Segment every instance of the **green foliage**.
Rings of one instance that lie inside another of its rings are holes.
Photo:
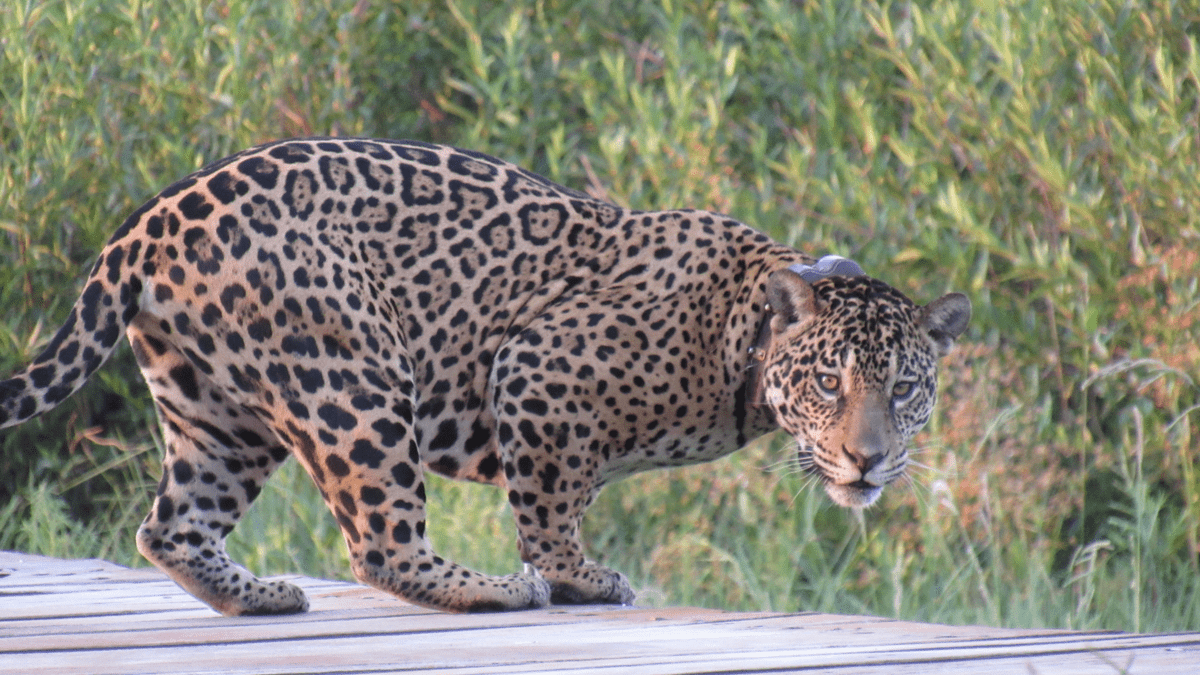
[[[628,572],[646,602],[762,609],[861,612],[931,621],[1142,630],[1200,630],[1200,180],[1200,13],[1172,0],[959,1],[605,0],[354,2],[28,0],[0,12],[0,373],[28,363],[66,314],[100,246],[130,210],[177,177],[249,143],[302,134],[364,134],[448,142],[505,157],[573,187],[636,208],[693,207],[724,211],[814,254],[836,250],[923,302],[951,288],[969,293],[976,309],[970,333],[943,369],[944,400],[918,447],[913,487],[894,489],[862,516],[836,509],[789,468],[787,439],[767,440],[712,466],[644,475],[607,488],[585,522],[592,555]],[[133,534],[154,484],[153,410],[127,349],[81,392],[48,416],[0,433],[0,546],[134,563]],[[259,572],[348,573],[338,533],[304,474],[290,465],[272,482],[229,543],[232,552]],[[431,535],[441,552],[489,572],[517,568],[512,526],[500,490],[438,482],[431,487]]]

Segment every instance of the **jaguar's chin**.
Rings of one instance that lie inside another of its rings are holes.
[[[864,481],[858,481],[850,484],[837,484],[828,482],[824,485],[826,492],[833,502],[843,507],[850,508],[864,508],[875,502],[882,492],[883,487],[871,484]]]

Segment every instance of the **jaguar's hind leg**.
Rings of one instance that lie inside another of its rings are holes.
[[[136,541],[140,552],[186,590],[224,615],[295,613],[305,611],[309,605],[302,590],[284,581],[262,581],[229,558],[225,550],[225,539],[259,493],[272,471],[289,455],[274,433],[255,415],[235,405],[186,358],[161,339],[130,330],[131,340],[157,405],[166,451],[162,476],[153,508],[139,529]]]

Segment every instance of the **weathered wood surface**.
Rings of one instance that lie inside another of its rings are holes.
[[[1161,635],[956,627],[863,617],[816,614],[737,613],[685,608],[662,609],[583,607],[506,614],[450,615],[415,607],[382,593],[355,584],[291,577],[310,594],[311,612],[285,617],[223,618],[192,598],[155,570],[125,568],[100,560],[64,560],[0,551],[0,674],[261,673],[571,673],[594,672],[648,674],[733,672],[754,673],[812,670],[845,673],[1026,673],[1059,674],[1148,673],[1200,673],[1200,633]]]

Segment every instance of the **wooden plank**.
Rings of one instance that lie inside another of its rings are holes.
[[[1104,663],[1102,655],[1117,663],[1134,662],[1160,672],[1173,665],[1198,663],[1197,641],[1190,642],[1191,654],[1178,653],[1174,663],[1154,648],[1181,645],[1175,637],[1130,637],[1107,644],[973,641],[957,644],[880,644],[876,639],[798,641],[795,636],[763,635],[731,636],[704,624],[681,627],[657,627],[649,634],[644,627],[577,626],[572,630],[530,632],[521,628],[449,631],[408,635],[381,633],[334,638],[318,637],[300,640],[238,642],[235,630],[224,633],[229,639],[137,649],[82,648],[61,652],[28,652],[6,657],[0,672],[76,673],[80,664],[87,664],[90,673],[176,672],[206,672],[251,665],[254,672],[317,672],[364,670],[407,672],[414,670],[562,672],[584,669],[616,668],[646,672],[710,672],[734,668],[749,672],[781,668],[923,665],[929,668],[953,667],[961,672],[987,672],[998,662],[1023,660],[1044,667],[1054,665],[1054,673],[1069,665],[1088,665],[1093,671]]]
[[[0,553],[0,673],[196,673],[236,671],[250,673],[410,672],[481,673],[555,673],[608,672],[658,674],[718,672],[768,672],[831,668],[854,673],[953,673],[957,675],[1002,672],[1073,673],[1193,673],[1200,662],[1200,633],[1161,635],[944,626],[878,618],[815,614],[740,613],[684,608],[557,607],[540,611],[485,615],[452,615],[415,607],[386,594],[354,584],[290,577],[310,594],[312,612],[284,617],[220,617],[153,570],[130,570],[101,561],[68,561]]]

